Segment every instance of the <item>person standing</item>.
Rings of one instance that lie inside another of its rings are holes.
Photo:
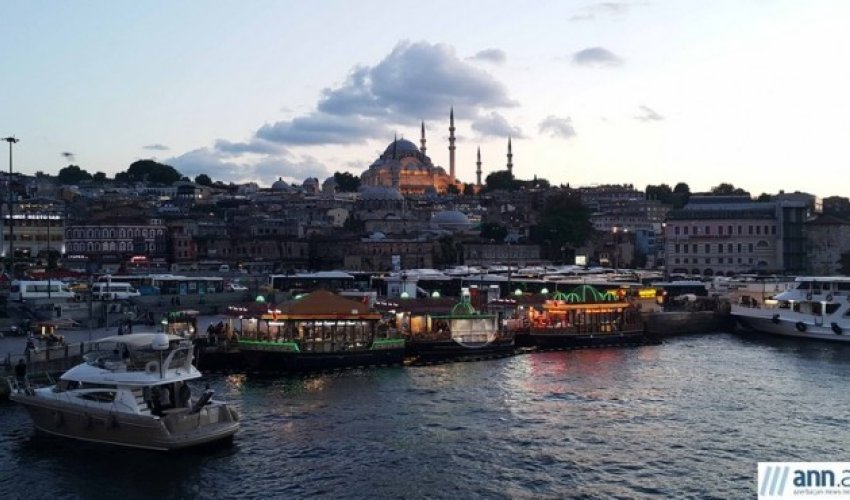
[[[23,358],[21,358],[18,363],[15,367],[15,377],[16,377],[18,393],[24,392],[26,387],[26,377],[27,367],[25,362]]]

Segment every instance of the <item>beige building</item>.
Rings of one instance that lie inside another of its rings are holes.
[[[10,217],[7,203],[3,205],[2,233],[2,256],[9,256],[10,242],[13,244],[16,258],[23,258],[36,257],[41,253],[45,253],[49,250],[64,254],[66,249],[65,238],[65,221],[64,204],[55,200],[41,198],[18,201],[14,204],[12,218],[14,228],[10,227]]]

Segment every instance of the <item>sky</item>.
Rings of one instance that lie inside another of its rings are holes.
[[[69,160],[90,172],[122,172],[135,160],[149,157],[171,165],[190,178],[202,173],[227,182],[255,181],[266,186],[279,178],[300,182],[309,175],[323,179],[336,171],[363,172],[397,135],[418,142],[421,121],[426,123],[427,153],[435,164],[448,168],[448,113],[454,107],[457,131],[457,174],[461,181],[474,182],[475,152],[480,146],[484,173],[505,169],[507,138],[512,137],[514,172],[518,178],[545,177],[555,184],[580,186],[627,182],[642,190],[649,184],[686,182],[696,192],[727,182],[756,194],[799,190],[822,196],[850,196],[850,183],[845,179],[850,157],[850,1],[695,0],[634,2],[530,1],[230,1],[12,1],[4,4],[0,21],[0,134],[21,139],[14,147],[14,171],[57,173]],[[8,168],[7,151],[1,152],[0,169]]]

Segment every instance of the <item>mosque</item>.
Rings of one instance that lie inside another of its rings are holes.
[[[443,167],[435,166],[426,154],[426,142],[424,121],[421,127],[420,147],[408,140],[395,138],[384,151],[361,175],[361,186],[391,188],[397,190],[403,195],[422,195],[430,192],[445,193],[451,185],[462,192],[464,184],[456,179],[455,172],[455,134],[453,107],[450,112],[449,141],[449,173]],[[476,165],[476,189],[481,188],[481,161],[479,147]],[[510,138],[508,144],[508,169],[512,170],[512,159]]]

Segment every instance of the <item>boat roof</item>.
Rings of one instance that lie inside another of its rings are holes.
[[[97,343],[108,342],[113,342],[118,344],[122,344],[135,349],[142,349],[150,346],[155,338],[164,335],[167,337],[169,342],[185,340],[185,338],[176,335],[161,333],[132,333],[134,334],[116,335],[102,338],[96,341]]]

